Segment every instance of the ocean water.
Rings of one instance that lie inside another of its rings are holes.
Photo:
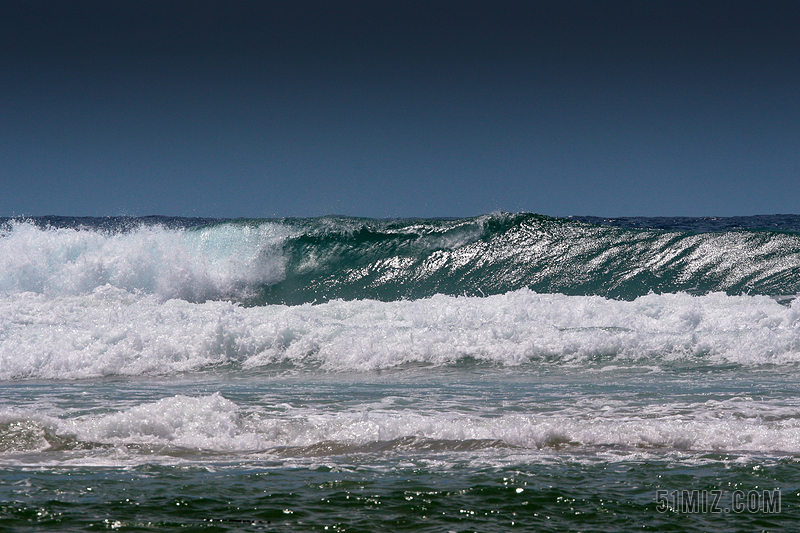
[[[423,531],[788,531],[800,524],[800,295],[800,217],[557,219],[531,214],[495,214],[459,220],[378,220],[341,217],[256,220],[54,217],[0,220],[0,531]]]

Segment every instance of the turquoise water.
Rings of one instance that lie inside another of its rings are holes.
[[[487,221],[372,221],[328,219],[218,223],[196,227],[186,221],[80,221],[84,228],[51,220],[6,225],[0,242],[0,531],[631,531],[786,531],[800,518],[800,305],[795,299],[798,263],[793,225],[785,220],[778,229],[720,228],[707,221],[674,219],[675,228],[624,228],[526,215]],[[328,290],[325,297],[291,305],[261,301],[273,288],[302,282]],[[645,279],[643,272],[676,290],[608,295],[614,287],[634,290],[624,280]],[[565,280],[577,270],[583,273],[570,290],[541,291],[535,279]],[[560,252],[542,244],[542,234],[560,234]],[[714,507],[691,499],[695,494],[716,499]],[[390,298],[393,286],[415,297]],[[520,260],[541,253],[539,263]]]

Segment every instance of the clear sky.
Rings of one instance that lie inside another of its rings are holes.
[[[644,216],[800,213],[800,1],[659,1],[545,0],[541,1],[289,0],[273,1],[133,0],[7,0],[0,2],[0,215],[168,215],[234,217],[312,216],[331,214],[377,217],[469,216],[496,211],[529,211],[552,215]]]

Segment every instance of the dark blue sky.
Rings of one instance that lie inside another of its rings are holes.
[[[7,0],[0,3],[0,215],[174,215],[230,217],[313,216],[334,213],[369,217],[467,216],[496,211],[530,211],[553,215],[729,215],[800,213],[800,3],[794,1],[461,1],[170,1]]]

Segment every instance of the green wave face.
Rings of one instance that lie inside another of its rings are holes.
[[[648,293],[688,292],[694,295],[720,291],[732,294],[794,295],[800,292],[800,235],[789,232],[740,230],[702,233],[595,225],[531,214],[499,214],[459,220],[378,220],[332,217],[280,221],[292,229],[284,244],[285,274],[280,282],[261,286],[256,295],[244,303],[253,304],[324,302],[333,299],[375,299],[384,301],[424,298],[436,294],[481,295],[499,294],[527,287],[537,292],[576,295],[593,295],[630,300]]]

